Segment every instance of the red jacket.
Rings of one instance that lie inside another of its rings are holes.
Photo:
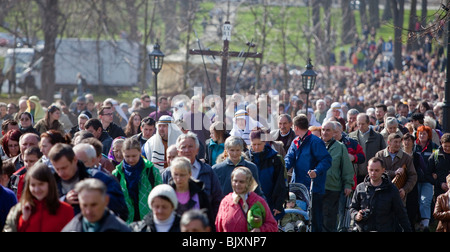
[[[221,202],[215,223],[217,232],[248,232],[247,227],[247,216],[245,216],[239,205],[233,203],[232,193],[230,193],[226,196],[225,196]],[[271,211],[268,206],[265,200],[254,192],[251,192],[248,197],[247,202],[250,210],[252,205],[258,201],[262,203],[265,208],[266,216],[264,223],[260,228],[261,232],[277,232],[278,228],[277,223],[274,218]]]
[[[35,206],[31,215],[29,219],[26,221],[23,220],[21,215],[18,222],[17,229],[18,232],[60,232],[64,227],[68,223],[69,223],[74,216],[74,212],[72,207],[68,204],[64,202],[60,202],[60,205],[57,211],[56,215],[51,215],[48,210],[44,201],[34,200]]]

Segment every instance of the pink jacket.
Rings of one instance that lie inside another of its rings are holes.
[[[247,227],[247,218],[244,214],[239,205],[233,203],[232,193],[230,193],[224,197],[220,204],[218,212],[215,223],[217,232],[248,232]],[[262,203],[265,209],[266,213],[266,217],[264,223],[260,228],[261,232],[277,232],[278,228],[277,223],[274,218],[271,211],[268,206],[265,200],[254,192],[251,192],[248,197],[247,201],[249,208],[258,201]]]

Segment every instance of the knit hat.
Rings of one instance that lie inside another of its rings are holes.
[[[175,191],[170,185],[166,184],[162,184],[158,185],[152,189],[148,197],[148,204],[151,210],[151,204],[154,198],[159,196],[163,196],[168,198],[171,202],[174,207],[174,211],[177,207],[178,203],[178,200]]]
[[[295,202],[296,201],[296,197],[295,193],[291,192],[289,192],[289,201],[291,201]]]

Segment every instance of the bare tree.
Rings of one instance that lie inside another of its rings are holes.
[[[411,5],[409,21],[409,28],[410,34],[415,34],[416,30],[416,23],[418,22],[417,13],[417,0],[411,0]],[[418,46],[418,42],[416,39],[412,39],[407,41],[407,46],[406,48],[407,52],[410,52],[414,50],[417,50]]]
[[[405,0],[390,0],[393,16],[395,29],[394,30],[394,44],[393,48],[394,54],[394,65],[395,69],[400,70],[402,69],[402,34],[403,30],[404,12],[404,6]]]
[[[44,35],[45,44],[42,52],[43,56],[41,81],[42,85],[41,96],[44,100],[51,101],[55,98],[53,96],[55,92],[55,66],[56,44],[56,40],[60,31],[60,25],[64,20],[64,15],[60,12],[58,0],[35,0],[39,8],[42,20],[42,28]]]
[[[356,32],[355,17],[350,5],[351,0],[343,0],[341,1],[342,21],[342,31],[346,31],[345,32],[341,32],[341,40],[342,44],[349,44],[353,42],[354,34],[356,34]]]

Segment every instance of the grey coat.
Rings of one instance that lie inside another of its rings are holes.
[[[100,220],[101,222],[101,226],[99,231],[97,232],[131,232],[131,230],[125,222],[114,214],[111,210],[107,210],[105,216]],[[77,215],[65,226],[61,232],[83,232],[82,225],[82,221],[83,217],[81,213]]]

